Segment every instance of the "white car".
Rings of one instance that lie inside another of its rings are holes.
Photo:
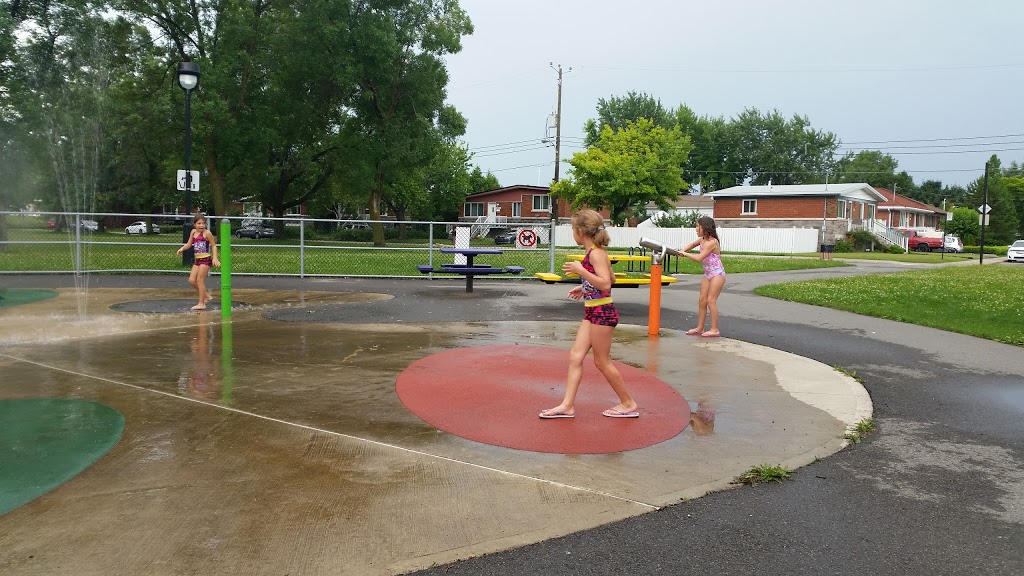
[[[1018,240],[1008,247],[1007,256],[1008,261],[1013,262],[1024,262],[1024,240]]]
[[[961,253],[963,250],[963,245],[961,241],[958,236],[950,234],[944,237],[944,251],[949,252]]]
[[[147,234],[147,227],[145,221],[136,221],[127,226],[125,229],[125,234]],[[159,226],[155,222],[152,226],[152,234],[160,234]]]

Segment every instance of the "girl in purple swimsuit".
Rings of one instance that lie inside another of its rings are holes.
[[[570,298],[583,301],[585,312],[569,356],[569,367],[566,390],[562,402],[557,406],[540,412],[539,417],[543,419],[571,418],[575,417],[574,402],[583,374],[583,363],[589,351],[593,349],[593,361],[619,398],[620,403],[602,412],[604,416],[615,418],[635,418],[639,416],[636,403],[631,396],[620,373],[610,359],[613,328],[618,324],[619,315],[612,301],[611,290],[614,279],[610,261],[604,247],[608,245],[610,238],[604,228],[602,217],[594,210],[585,209],[576,213],[572,218],[574,240],[588,251],[582,262],[566,262],[563,266],[563,272],[580,275],[581,285],[574,288],[567,294]]]
[[[205,310],[209,301],[214,298],[207,291],[205,282],[211,266],[219,267],[220,263],[217,254],[216,238],[206,227],[206,218],[201,214],[195,214],[193,228],[187,243],[177,250],[178,256],[190,247],[194,249],[194,261],[189,278],[189,284],[198,290],[198,303],[190,309],[196,311]]]
[[[707,337],[720,337],[717,300],[725,284],[726,276],[724,268],[720,258],[720,245],[714,220],[710,217],[702,217],[697,220],[696,231],[698,239],[680,250],[682,255],[703,265],[704,275],[702,280],[699,299],[698,326],[689,330],[685,334]],[[706,317],[710,313],[711,325],[709,330],[704,331]],[[700,247],[699,254],[693,254],[689,251],[698,246]]]

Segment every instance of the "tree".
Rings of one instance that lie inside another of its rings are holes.
[[[1020,238],[1024,233],[1024,176],[1005,176],[1001,179],[1009,194],[1018,218],[1018,225],[1015,232],[1015,238]]]
[[[585,145],[589,147],[596,144],[604,127],[609,126],[614,132],[624,128],[630,123],[634,123],[643,118],[651,120],[655,126],[666,128],[672,128],[674,123],[660,101],[645,93],[639,93],[631,91],[624,97],[611,97],[607,99],[599,99],[597,106],[597,119],[587,119],[584,126],[585,138]]]
[[[978,220],[978,213],[973,208],[957,207],[952,210],[953,216],[951,220],[947,221],[945,229],[946,233],[956,235],[961,239],[964,244],[974,244],[979,234],[980,228]]]
[[[501,187],[499,180],[490,172],[484,175],[478,165],[469,173],[469,186],[470,194],[494,190]]]
[[[892,190],[904,196],[914,198],[917,194],[917,189],[911,176],[906,171],[896,172],[899,163],[891,156],[876,150],[863,150],[855,154],[850,151],[838,161],[836,176],[833,181],[847,183],[866,183],[870,186]]]
[[[988,181],[987,204],[992,208],[989,217],[989,223],[985,228],[985,236],[986,244],[1008,244],[1016,238],[1016,233],[1019,221],[1011,192],[1002,176],[1000,160],[996,155],[992,155],[988,163],[989,174]],[[967,186],[971,195],[972,206],[979,207],[985,203],[985,180],[983,175]]]
[[[618,225],[624,222],[630,208],[641,207],[653,201],[663,210],[671,209],[670,201],[675,200],[687,185],[682,177],[682,168],[692,148],[689,138],[683,135],[678,127],[667,129],[655,126],[651,120],[641,119],[616,132],[608,125],[603,129],[597,142],[585,151],[574,154],[567,162],[573,167],[571,176],[552,185],[552,195],[567,199],[575,210],[585,206],[597,209],[606,208],[610,211],[612,222]]]
[[[826,173],[832,172],[834,168],[833,157],[838,147],[838,140],[834,134],[812,129],[808,117],[795,115],[787,121],[777,110],[764,115],[754,108],[748,108],[730,122],[726,138],[731,148],[728,158],[729,162],[741,172],[741,177],[750,179],[753,184],[763,185],[771,181],[777,184],[798,184],[822,181]]]

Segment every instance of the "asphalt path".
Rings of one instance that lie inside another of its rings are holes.
[[[533,575],[542,573],[577,575],[655,574],[921,574],[1024,574],[1024,352],[1021,348],[939,330],[754,296],[755,286],[796,279],[897,271],[924,267],[889,263],[864,262],[849,268],[732,275],[720,300],[722,336],[775,348],[855,372],[873,399],[876,430],[860,443],[796,471],[790,481],[719,492],[605,526],[505,552],[491,554],[416,573],[423,575]],[[458,282],[448,285],[420,280],[329,280],[282,278],[235,278],[235,288],[353,290],[402,293],[386,306],[348,306],[339,321],[402,322],[513,319],[576,320],[579,309],[537,295],[543,290],[541,282],[480,283],[474,296],[461,293]],[[696,284],[682,281],[664,289],[662,327],[685,331],[695,322]],[[88,280],[95,287],[183,287],[184,277],[96,275]],[[12,287],[66,286],[67,277],[0,277],[0,285]],[[646,317],[646,307],[625,293],[620,304],[624,316]],[[335,307],[323,309],[324,315],[339,314]]]
[[[654,574],[824,574],[847,575],[1024,574],[1024,351],[1017,347],[933,329],[759,297],[750,292],[759,285],[805,278],[906,270],[921,266],[866,262],[854,268],[732,275],[720,303],[723,336],[779,349],[856,372],[874,401],[876,430],[862,442],[795,472],[791,481],[719,492],[606,526],[506,552],[480,557],[416,573],[423,575],[532,575],[541,573],[579,575]],[[694,321],[694,313],[662,314],[662,326],[686,330]]]

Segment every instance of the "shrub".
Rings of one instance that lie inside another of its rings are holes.
[[[884,251],[891,254],[902,254],[906,251],[901,247],[897,245],[889,245]]]
[[[880,243],[874,235],[866,230],[857,230],[846,234],[846,240],[851,243],[854,249],[858,251],[865,251],[870,250]]]
[[[699,212],[690,212],[683,214],[677,212],[673,214],[664,214],[652,221],[657,227],[666,228],[692,228],[696,226],[696,222],[701,216]]]
[[[985,245],[985,253],[1001,256],[1005,256],[1008,250],[1008,246],[995,246]],[[980,254],[980,246],[965,246],[963,248],[963,252],[965,253]]]
[[[848,253],[853,251],[853,244],[846,240],[839,240],[835,243],[834,252]]]

